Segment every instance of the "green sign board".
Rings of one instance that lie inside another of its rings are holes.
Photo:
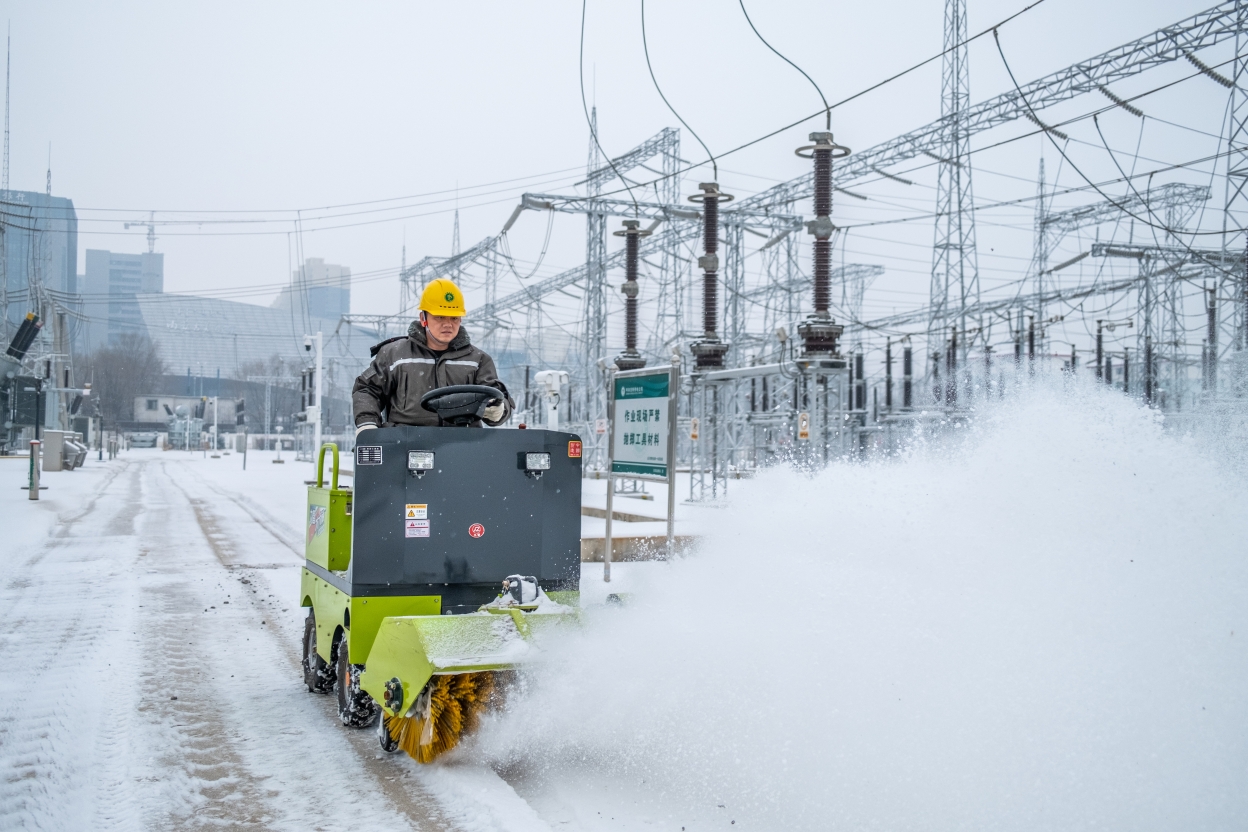
[[[615,474],[629,474],[660,478],[668,478],[670,425],[669,400],[670,371],[665,370],[654,374],[620,377],[614,379],[613,432],[611,472]]]

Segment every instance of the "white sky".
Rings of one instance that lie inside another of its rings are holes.
[[[524,190],[569,191],[585,165],[588,135],[578,87],[579,2],[539,3],[5,3],[12,30],[11,187],[43,191],[50,141],[54,195],[72,197],[80,214],[80,248],[145,251],[144,230],[121,227],[155,209],[157,220],[220,218],[210,212],[302,209],[441,192],[397,203],[403,210],[349,216],[332,223],[373,223],[303,234],[303,254],[349,266],[356,275],[398,269],[405,238],[408,262],[449,251],[457,184],[464,246],[497,232]],[[734,1],[650,3],[646,10],[650,55],[668,98],[717,153],[817,111],[819,100],[806,81],[757,42]],[[753,2],[746,5],[761,33],[817,80],[833,101],[941,51],[942,2]],[[1207,9],[1212,1],[1047,0],[1000,31],[1020,83],[1059,69]],[[585,91],[598,105],[601,139],[614,156],[675,121],[656,94],[645,69],[637,3],[590,2],[585,41]],[[166,226],[158,229],[157,250],[165,253],[167,292],[278,284],[287,280],[293,213],[246,215],[270,221],[243,226]],[[845,260],[884,263],[889,270],[868,294],[867,316],[926,301],[930,268],[931,222],[852,232]],[[931,121],[940,113],[938,62],[834,112],[837,141],[860,150]],[[817,120],[721,161],[723,189],[743,196],[809,169],[793,152]],[[1019,277],[1031,248],[1029,206],[980,216],[980,267],[984,290]],[[1034,195],[1037,158],[1043,149],[1053,171],[1057,154],[1038,137],[975,156],[977,202]],[[1227,92],[1207,79],[1195,79],[1139,103],[1149,115],[1219,133]],[[900,216],[888,203],[930,212],[934,178],[928,170],[910,188],[888,183],[866,186],[870,204],[838,197],[838,223]],[[1147,121],[1141,147],[1152,158],[1175,163],[1217,152],[1216,139]],[[1010,86],[990,37],[970,48],[972,100],[980,101]],[[581,262],[584,250],[583,220],[560,215],[541,275]],[[387,276],[353,286],[353,312],[392,312],[398,281]],[[1071,154],[1095,178],[1109,178],[1114,171],[1089,120],[1068,131],[1098,147],[1072,146]],[[972,2],[968,24],[975,33],[1027,5],[1023,0]],[[534,258],[541,245],[546,220],[530,213],[511,234],[516,256]],[[1131,151],[1139,137],[1140,121],[1120,111],[1101,118],[1111,145]],[[1119,95],[1134,94],[1192,73],[1184,62],[1123,83]],[[976,147],[1028,131],[1020,124],[974,138]],[[1106,102],[1075,101],[1053,112],[1069,118]],[[705,158],[690,134],[681,134],[685,159]],[[689,174],[683,192],[710,176],[708,168]],[[1209,176],[1186,173],[1157,180],[1207,182]],[[1225,61],[1233,51],[1214,49],[1205,62]],[[472,187],[520,177],[533,179],[495,187]],[[1081,184],[1067,167],[1060,183]],[[247,301],[268,303],[264,289]],[[1096,200],[1082,195],[1058,205]]]

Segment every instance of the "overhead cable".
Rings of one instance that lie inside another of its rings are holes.
[[[619,171],[610,157],[602,148],[598,138],[596,126],[593,119],[591,119],[585,97],[583,73],[584,41],[586,17],[587,0],[582,1],[582,15],[579,46],[579,55],[578,72],[580,91],[583,110],[594,144],[607,160],[612,170],[623,183],[628,194],[634,205],[635,214],[640,212],[631,187]],[[643,16],[644,14],[644,1],[643,3]]]
[[[652,67],[648,50],[645,22],[645,0],[641,0],[641,28],[644,54],[650,76],[658,94],[668,108],[680,122],[696,139],[706,152],[713,167],[713,180],[718,181],[716,156],[711,152],[704,141],[700,137],[679,114],[667,99],[657,81]],[[687,170],[697,166],[691,165]],[[685,171],[679,171],[676,175]],[[664,176],[659,179],[667,178]]]
[[[761,42],[771,51],[795,69],[813,85],[823,103],[826,113],[826,129],[831,131],[831,109],[822,91],[816,82],[803,70],[791,60],[774,48],[761,34],[753,23],[744,5],[744,0],[739,0],[740,7],[750,27]]]
[[[1199,254],[1176,235],[1181,233],[1193,236],[1216,235],[1223,236],[1227,233],[1239,233],[1248,229],[1230,229],[1219,231],[1180,231],[1163,224],[1154,223],[1130,211],[1118,200],[1110,196],[1085,175],[1048,131],[1043,132],[1063,158],[1081,178],[1108,202],[1138,222],[1148,227],[1162,230],[1175,235],[1177,242],[1193,256],[1200,258]],[[1021,89],[1007,60],[998,34],[994,28],[993,33],[998,52],[1005,68],[1022,102],[1029,112],[1034,116],[1034,112]],[[1231,272],[1209,263],[1210,267],[1236,277]]]

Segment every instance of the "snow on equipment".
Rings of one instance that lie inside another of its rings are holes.
[[[308,607],[303,644],[304,681],[311,692],[336,692],[342,724],[358,728],[376,724],[383,749],[402,750],[424,763],[453,748],[499,694],[498,675],[535,658],[534,641],[543,631],[574,618],[579,600],[581,439],[574,434],[542,430],[455,429],[474,419],[498,391],[464,384],[429,392],[422,403],[452,427],[391,427],[367,431],[355,451],[354,488],[339,486],[339,454],[335,444],[320,448],[316,485],[309,486],[301,605]],[[324,479],[326,451],[333,455],[329,484]]]

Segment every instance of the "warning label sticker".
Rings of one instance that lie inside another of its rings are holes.
[[[411,520],[414,519],[424,520],[428,518],[427,509],[427,504],[405,504],[405,519]]]
[[[430,524],[428,520],[405,520],[405,538],[415,538],[430,537]]]
[[[326,522],[327,509],[323,506],[309,506],[309,516],[308,521],[306,543],[310,544],[315,537],[324,533]]]

